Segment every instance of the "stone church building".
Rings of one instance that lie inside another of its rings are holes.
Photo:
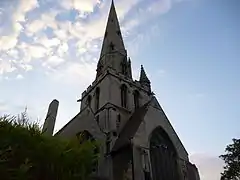
[[[146,74],[142,65],[139,80],[133,80],[132,76],[131,61],[128,57],[124,44],[116,12],[114,4],[112,1],[101,51],[97,67],[97,71],[95,80],[82,94],[80,101],[81,105],[79,113],[74,117],[60,130],[54,136],[72,137],[77,136],[81,133],[90,138],[103,142],[100,148],[100,157],[95,172],[97,176],[110,180],[121,180],[125,179],[136,180],[200,180],[198,171],[195,165],[190,163],[188,154],[156,98],[151,90],[151,83]],[[46,119],[43,128],[43,132],[53,135],[53,131],[57,114],[58,105],[58,101],[54,100],[50,105]]]

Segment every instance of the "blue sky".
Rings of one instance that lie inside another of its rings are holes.
[[[133,67],[133,74],[136,79],[139,75],[140,64],[143,64],[152,83],[152,88],[175,129],[189,153],[192,161],[198,165],[202,180],[215,180],[219,179],[222,163],[218,158],[219,154],[223,153],[226,144],[230,143],[233,137],[239,138],[240,134],[240,94],[240,70],[240,1],[235,0],[115,0],[116,8],[120,21],[126,47],[131,58]],[[56,132],[79,111],[80,106],[76,101],[80,98],[81,94],[93,80],[95,76],[96,64],[98,59],[110,4],[110,0],[60,0],[56,1],[50,0],[10,0],[12,1],[0,1],[0,114],[19,114],[27,106],[29,115],[33,120],[38,119],[42,124],[49,102],[55,98],[60,101],[59,113],[57,118],[56,127]]]

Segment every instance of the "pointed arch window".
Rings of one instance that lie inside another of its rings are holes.
[[[98,87],[96,88],[95,97],[96,95],[95,100],[95,110],[97,111],[99,109],[99,105],[100,93],[100,88]]]
[[[134,101],[135,109],[139,108],[139,100],[140,96],[139,91],[135,90],[134,93]]]
[[[152,132],[150,136],[150,161],[151,165],[152,177],[153,180],[164,179],[170,179],[179,180],[180,178],[179,170],[177,160],[178,162],[178,155],[175,147],[168,135],[162,127],[156,127]]]
[[[124,83],[121,87],[121,106],[125,108],[127,107],[127,87]]]

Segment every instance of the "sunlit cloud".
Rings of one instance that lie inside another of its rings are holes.
[[[1,64],[0,73],[2,77],[8,74],[21,69],[27,72],[28,71],[41,68],[35,65],[34,61],[41,61],[42,69],[44,73],[58,66],[63,66],[67,63],[67,67],[84,62],[81,66],[85,65],[92,64],[92,60],[88,61],[85,59],[86,53],[94,59],[98,58],[105,27],[111,1],[89,0],[78,1],[72,0],[60,0],[52,7],[53,1],[51,0],[46,1],[28,0],[29,1],[22,0],[17,3],[17,9],[13,8],[14,3],[9,1],[4,4],[5,10],[1,14],[3,20],[3,16],[8,16],[9,20],[8,25],[0,27],[0,34],[3,34],[0,38]],[[130,2],[126,0],[120,0],[115,3],[121,24],[124,38],[127,43],[133,41],[135,44],[143,38],[144,34],[140,34],[132,40],[131,35],[135,29],[145,23],[147,19],[152,18],[158,13],[166,13],[172,6],[175,2],[170,0],[159,1],[154,1],[147,4],[142,0],[134,0]],[[132,47],[132,52],[137,51],[136,47]],[[69,63],[65,58],[72,59]],[[140,6],[147,5],[144,9]],[[59,76],[56,71],[54,75]],[[131,11],[131,16],[127,14]]]

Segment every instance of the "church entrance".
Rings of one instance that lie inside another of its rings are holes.
[[[157,127],[152,133],[150,139],[150,158],[151,162],[152,176],[153,180],[180,180],[180,178],[178,170],[177,157],[177,153],[173,144],[166,132],[160,127]]]

